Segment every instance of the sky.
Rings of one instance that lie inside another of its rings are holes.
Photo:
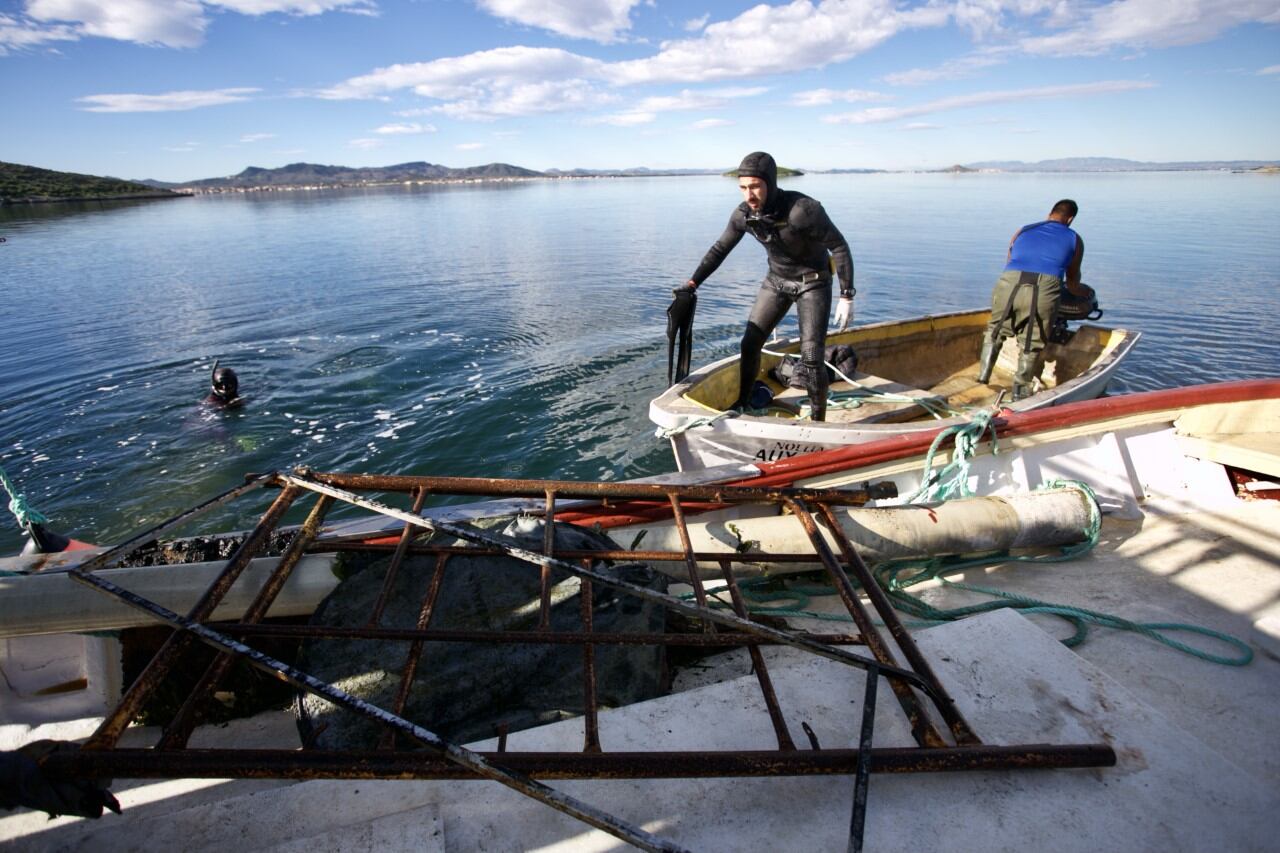
[[[992,160],[1115,157],[1147,161],[1280,160],[1280,0],[802,0],[762,3],[676,0],[0,0],[0,160],[62,171],[180,182],[302,162],[364,167],[423,161],[457,167],[503,162],[534,169],[731,168],[750,150],[768,150],[784,165],[805,169],[929,169]]]

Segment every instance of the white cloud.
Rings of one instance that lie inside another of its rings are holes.
[[[594,85],[582,80],[567,80],[517,84],[508,83],[493,85],[482,91],[478,97],[461,99],[435,107],[432,111],[457,119],[479,121],[491,121],[502,118],[568,111],[587,111],[615,101],[616,97],[599,91]]]
[[[826,88],[795,93],[791,99],[791,103],[796,106],[808,107],[817,106],[825,106],[838,102],[875,102],[891,100],[891,96],[874,91],[854,89],[842,90],[824,89]]]
[[[694,122],[691,126],[695,129],[700,130],[712,129],[722,127],[732,126],[736,123],[727,119],[717,118],[709,118]]]
[[[585,123],[590,124],[606,124],[619,127],[630,127],[650,123],[657,119],[657,113],[637,110],[632,110],[600,117],[587,119]]]
[[[884,79],[895,85],[911,85],[966,76],[1024,50],[1059,55],[1105,49],[1107,45],[1141,46],[1207,38],[1236,22],[1280,20],[1278,0],[1102,0],[1086,7],[1063,0],[934,0],[913,6],[893,0],[793,0],[775,5],[760,3],[728,20],[707,23],[697,35],[665,42],[650,56],[612,63],[557,48],[510,46],[423,62],[392,65],[349,79],[316,94],[328,99],[385,98],[405,89],[434,102],[420,109],[397,112],[402,117],[436,114],[458,119],[488,121],[506,117],[569,111],[594,111],[619,100],[613,89],[635,85],[763,78],[847,61],[908,30],[958,25],[980,38],[997,38],[1004,42],[931,68],[919,68],[892,73]],[[623,32],[639,0],[474,0],[486,10],[505,19],[567,33],[592,32],[601,39]],[[791,103],[803,106],[888,100],[888,96],[870,90],[817,90],[796,95]],[[593,121],[628,126],[650,123],[669,106],[642,103]],[[889,121],[873,111],[832,121]]]
[[[515,87],[529,80],[557,80],[598,77],[604,63],[556,48],[536,48],[516,46],[493,49],[455,57],[447,57],[426,62],[399,64],[377,69],[368,74],[352,78],[336,86],[318,93],[319,97],[330,99],[363,99],[379,97],[398,90],[409,89],[422,96],[446,100],[477,97],[488,90]]]
[[[382,146],[385,140],[372,138],[357,138],[351,140],[347,143],[349,147],[364,150],[374,149]]]
[[[424,124],[413,122],[407,123],[397,123],[384,125],[374,130],[375,133],[383,135],[408,135],[437,132],[435,126],[428,124]]]
[[[1280,65],[1273,65],[1261,69],[1256,73],[1259,75],[1263,75],[1280,74]]]
[[[0,56],[4,56],[12,49],[24,49],[33,48],[53,41],[74,41],[80,37],[72,28],[64,25],[42,26],[29,21],[23,21],[4,14],[0,14]]]
[[[105,94],[80,97],[77,101],[88,104],[84,109],[91,112],[155,112],[182,111],[249,100],[249,96],[261,90],[254,88],[229,88],[218,90],[194,91],[177,91],[153,95],[135,94]]]
[[[276,134],[272,133],[253,133],[243,135],[240,139],[240,143],[252,143],[269,139],[275,138]]]
[[[280,13],[298,16],[311,16],[320,15],[332,11],[345,11],[360,14],[376,14],[377,5],[373,0],[205,0],[207,5],[219,7],[250,16],[259,16],[274,13]]]
[[[210,22],[208,11],[221,9],[253,16],[278,13],[300,16],[311,16],[337,10],[366,14],[375,13],[374,0],[204,0],[54,0],[27,0],[26,13],[33,21],[54,27],[40,31],[46,41],[53,38],[74,39],[90,36],[171,48],[193,48],[201,45]],[[0,20],[0,50],[9,43]]]
[[[199,142],[186,142],[176,146],[164,146],[162,150],[175,153],[188,153],[197,150],[199,146]]]
[[[712,109],[724,107],[729,99],[753,96],[767,90],[759,88],[740,88],[704,91],[684,90],[675,95],[665,96],[653,96],[642,99],[629,109],[611,115],[589,120],[589,124],[608,124],[618,126],[632,126],[656,121],[657,114],[665,112]]]
[[[1212,40],[1227,30],[1245,23],[1280,24],[1280,5],[1272,0],[1117,0],[1085,10],[1077,10],[1073,25],[1061,33],[1023,38],[1019,45],[1029,53],[1040,55],[1096,55],[1116,47],[1139,48],[1159,48],[1195,44]]]
[[[702,16],[687,20],[683,25],[684,30],[690,32],[696,32],[700,31],[705,27],[709,20],[710,14],[703,14]]]
[[[631,27],[630,10],[646,0],[476,0],[477,6],[496,17],[548,30],[564,36],[606,43],[617,41]]]
[[[757,5],[733,19],[709,24],[700,37],[664,42],[655,56],[616,63],[608,67],[609,78],[618,83],[703,81],[790,72],[842,62],[875,47],[905,29],[942,26],[948,22],[947,8],[932,4],[914,8],[900,8],[891,0],[795,0],[782,6]]]
[[[914,69],[886,74],[882,79],[891,85],[904,86],[914,86],[944,80],[953,80],[971,77],[977,70],[1003,63],[1006,59],[987,53],[970,55],[953,60],[931,69]]]
[[[178,48],[196,47],[202,43],[208,22],[203,5],[197,0],[29,0],[25,11],[32,19],[45,23],[57,22],[69,25],[79,34],[132,42]]]
[[[853,113],[830,115],[823,117],[824,122],[835,124],[859,124],[882,123],[947,111],[992,104],[1106,94],[1141,89],[1153,88],[1155,84],[1149,82],[1120,80],[1091,83],[1033,88],[1029,89],[980,92],[945,98],[913,106],[871,108]]]
[[[937,124],[925,122],[911,122],[901,126],[899,129],[905,131],[924,131],[941,130],[942,126]]]
[[[463,151],[469,151],[481,149],[485,147],[485,143],[475,142],[471,142],[467,143],[459,143],[454,146],[456,150]]]

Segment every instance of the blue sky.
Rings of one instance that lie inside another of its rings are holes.
[[[805,168],[935,168],[981,160],[1105,156],[1155,161],[1280,158],[1280,0],[930,0],[801,0],[772,3],[624,0],[0,0],[0,160],[84,173],[184,181],[297,162],[376,167],[420,159],[456,167],[502,161],[531,168],[731,167],[749,150],[768,149],[784,164]]]

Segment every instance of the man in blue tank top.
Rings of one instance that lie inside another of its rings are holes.
[[[1013,399],[1018,400],[1032,393],[1034,383],[1040,371],[1039,361],[1058,309],[1062,284],[1074,295],[1087,298],[1088,290],[1080,281],[1084,242],[1070,226],[1078,212],[1078,205],[1068,198],[1055,203],[1046,221],[1025,225],[1010,240],[1005,269],[993,289],[991,315],[979,359],[978,381],[988,383],[1004,340],[1013,335],[1021,345],[1017,368],[1013,378]]]

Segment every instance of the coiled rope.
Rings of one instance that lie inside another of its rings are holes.
[[[1055,553],[1017,556],[1006,551],[970,559],[936,558],[891,561],[873,569],[873,575],[896,609],[920,620],[906,623],[908,627],[928,627],[1007,607],[1029,614],[1040,613],[1060,617],[1073,626],[1074,634],[1060,642],[1069,647],[1077,647],[1086,640],[1090,625],[1140,634],[1177,651],[1222,666],[1245,666],[1253,660],[1253,651],[1242,639],[1206,627],[1174,622],[1137,622],[1091,609],[1054,603],[997,589],[952,581],[946,576],[963,570],[1006,562],[1052,563],[1073,559],[1092,549],[1098,543],[1102,520],[1095,493],[1084,483],[1057,479],[1040,487],[1047,490],[1077,489],[1085,495],[1092,510],[1081,542],[1059,548]],[[779,577],[760,577],[739,582],[750,613],[786,618],[806,618],[826,621],[853,622],[850,615],[817,612],[807,609],[812,596],[835,595],[833,586],[816,584],[783,585]],[[933,579],[947,587],[990,596],[993,600],[948,609],[938,608],[905,590]],[[1165,631],[1194,633],[1229,645],[1239,653],[1234,656],[1220,655],[1197,648],[1166,635]],[[720,591],[711,592],[710,605],[718,608],[731,606]],[[786,601],[781,607],[773,602]],[[682,597],[693,598],[693,592]]]
[[[921,503],[941,501],[959,497],[971,497],[975,494],[969,486],[969,471],[979,443],[985,433],[990,432],[992,455],[998,454],[996,430],[992,423],[995,411],[982,411],[973,415],[971,421],[944,429],[934,439],[926,455],[920,487],[914,492],[902,499],[902,503]],[[933,467],[935,456],[941,446],[949,437],[955,440],[951,461],[936,472]]]

